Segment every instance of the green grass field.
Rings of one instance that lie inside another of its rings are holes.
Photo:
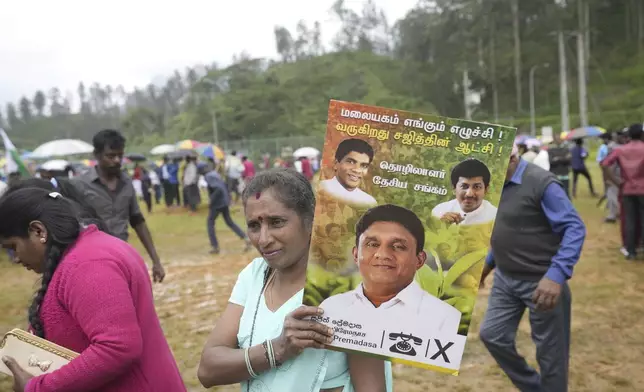
[[[644,263],[626,263],[618,250],[620,246],[618,226],[603,224],[604,211],[596,207],[596,201],[588,196],[587,186],[582,178],[577,206],[586,223],[588,231],[584,252],[571,283],[573,295],[572,341],[570,391],[644,391],[644,374],[640,369],[644,361],[644,304]],[[158,250],[166,267],[167,277],[164,283],[155,285],[154,290],[158,313],[186,383],[191,391],[203,391],[195,377],[202,347],[218,316],[224,308],[238,272],[256,255],[252,251],[242,255],[243,244],[220,220],[217,225],[223,253],[214,257],[208,254],[209,247],[205,224],[207,207],[203,206],[197,215],[190,216],[183,209],[169,214],[163,206],[147,217]],[[395,365],[395,390],[414,392],[433,390],[460,392],[513,391],[512,386],[501,372],[478,339],[478,326],[486,307],[488,288],[480,291],[460,376],[456,377]],[[0,272],[3,278],[0,284],[0,331],[26,326],[26,307],[37,284],[35,275],[4,260],[0,264]],[[518,349],[534,364],[534,350],[526,317],[521,325],[518,337]],[[9,391],[11,383],[9,378],[0,375],[0,391]],[[595,186],[601,191],[599,170],[593,170]],[[235,385],[214,389],[218,391],[239,391],[239,386]],[[237,206],[234,215],[238,224],[244,223]],[[140,243],[135,239],[132,243],[143,252]]]

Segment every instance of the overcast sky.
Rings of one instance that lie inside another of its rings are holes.
[[[323,38],[328,44],[337,30],[338,25],[328,11],[335,0],[56,0],[5,0],[0,7],[0,107],[3,111],[8,101],[17,102],[23,94],[31,98],[38,89],[46,90],[55,86],[59,87],[64,95],[66,90],[76,92],[77,82],[123,85],[129,90],[134,86],[144,86],[154,79],[171,74],[174,69],[180,69],[197,64],[229,63],[233,55],[245,51],[253,56],[275,57],[274,25],[283,25],[294,33],[298,20],[305,20],[311,25],[316,20],[321,22]],[[418,0],[376,0],[377,4],[386,11],[390,23],[401,18],[416,4]],[[346,5],[359,11],[364,0],[345,0]]]

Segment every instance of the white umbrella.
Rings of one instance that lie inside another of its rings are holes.
[[[67,156],[71,155],[92,153],[94,149],[92,145],[81,140],[71,139],[62,139],[45,143],[36,148],[30,155],[30,158],[45,158],[61,156]]]
[[[163,155],[174,152],[177,150],[176,146],[171,144],[163,144],[155,147],[150,150],[150,154],[153,155]]]
[[[541,143],[542,144],[538,139],[534,138],[530,138],[525,141],[526,147],[530,148],[541,147]]]
[[[312,147],[303,147],[298,149],[293,153],[293,157],[295,158],[299,158],[303,157],[312,158],[316,157],[320,155],[320,151]]]
[[[56,160],[50,160],[46,162],[41,165],[41,169],[49,171],[63,171],[68,167],[69,163],[68,161],[59,159],[54,159]]]

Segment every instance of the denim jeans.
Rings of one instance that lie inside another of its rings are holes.
[[[207,220],[207,228],[210,241],[211,245],[214,249],[218,249],[219,247],[215,232],[215,226],[217,217],[218,217],[220,213],[223,217],[225,222],[230,229],[242,239],[246,238],[245,234],[241,228],[233,221],[229,211],[229,207],[225,207],[216,209],[211,206],[210,209]]]

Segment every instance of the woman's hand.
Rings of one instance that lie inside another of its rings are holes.
[[[12,373],[14,378],[13,392],[24,392],[27,384],[34,376],[29,373],[22,368],[20,366],[13,358],[9,357],[3,357],[2,359],[4,363],[7,367]]]
[[[282,363],[300,354],[306,348],[315,348],[324,349],[325,345],[332,342],[333,330],[330,328],[316,321],[306,321],[301,319],[310,316],[320,316],[323,312],[322,308],[307,306],[301,306],[286,316],[282,332],[280,336],[273,342],[276,358],[278,362]]]

